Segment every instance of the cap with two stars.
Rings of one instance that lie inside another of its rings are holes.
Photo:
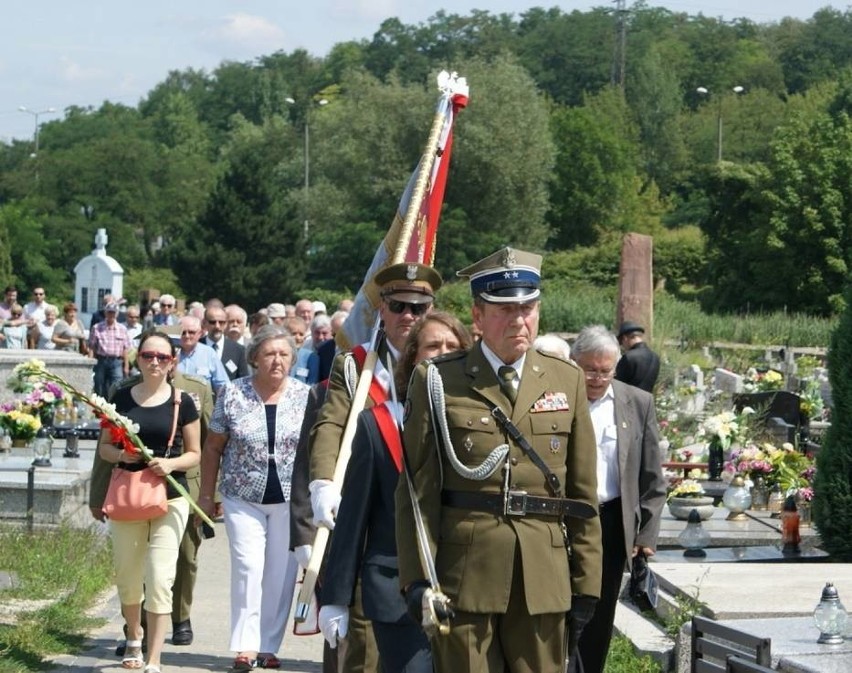
[[[457,272],[457,276],[469,278],[473,298],[479,298],[488,303],[521,303],[536,300],[540,295],[541,270],[542,256],[506,247]]]
[[[431,303],[434,299],[435,293],[442,285],[442,278],[436,270],[429,266],[418,263],[397,263],[384,268],[374,276],[374,283],[380,287],[380,297],[415,304]]]

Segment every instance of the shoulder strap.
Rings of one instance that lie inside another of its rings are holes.
[[[399,428],[389,409],[385,403],[371,407],[370,409],[376,421],[381,436],[396,467],[397,471],[402,471],[402,459],[403,451]]]
[[[558,478],[550,469],[534,449],[520,430],[506,415],[497,405],[492,410],[492,415],[499,424],[503,426],[510,438],[512,438],[522,450],[526,454],[545,476],[547,483],[556,497],[562,497],[561,484]]]
[[[177,428],[178,418],[181,401],[182,390],[174,386],[173,413],[172,426],[169,441],[168,439],[166,455],[169,456],[175,437]]]
[[[379,405],[389,400],[387,392],[374,374],[369,390],[369,396],[375,405]],[[366,360],[367,350],[363,345],[358,345],[352,349],[351,354],[357,364],[357,370],[359,378]]]

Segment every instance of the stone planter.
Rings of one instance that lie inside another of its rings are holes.
[[[680,520],[687,520],[692,509],[697,510],[701,520],[707,520],[712,516],[715,510],[714,501],[712,497],[708,496],[701,496],[697,497],[672,497],[668,503],[669,510],[674,517]]]
[[[29,446],[30,440],[21,438],[12,438],[12,448],[25,448]]]

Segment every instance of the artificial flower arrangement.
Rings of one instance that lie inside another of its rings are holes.
[[[705,493],[703,486],[696,480],[687,478],[682,480],[671,489],[668,494],[667,499],[670,500],[675,497],[688,498],[694,498],[703,497]]]
[[[13,439],[24,440],[29,440],[35,437],[42,424],[38,414],[34,412],[26,405],[19,400],[14,402],[4,403],[0,409],[0,427],[4,428]]]
[[[743,383],[745,392],[760,392],[781,390],[784,383],[784,376],[780,372],[770,369],[764,372],[759,372],[755,367],[750,367],[743,378]]]
[[[747,417],[753,414],[754,410],[750,407],[746,407],[738,414],[732,411],[724,411],[706,419],[700,424],[697,436],[701,438],[706,438],[710,444],[716,444],[726,451],[735,442],[743,442],[749,431]]]
[[[112,443],[129,453],[139,453],[147,463],[154,457],[138,436],[139,426],[126,417],[118,413],[115,406],[96,394],[87,395],[78,390],[63,378],[48,371],[43,362],[34,359],[16,366],[13,373],[20,379],[36,382],[51,383],[57,386],[92,409],[93,413],[99,420],[101,428],[109,432]],[[186,499],[194,511],[209,525],[213,527],[213,523],[209,518],[191,497],[184,487],[177,482],[172,475],[165,475],[166,479],[182,497]]]
[[[18,408],[29,414],[40,416],[43,422],[49,423],[55,408],[62,404],[64,400],[64,395],[62,387],[51,381],[42,380],[32,376],[31,371],[45,369],[45,364],[41,360],[31,359],[30,361],[18,364],[7,379],[7,386],[15,392],[25,394],[24,398],[16,403]],[[3,411],[7,411],[4,406]]]
[[[785,443],[778,447],[768,441],[761,444],[749,444],[742,448],[732,451],[730,458],[725,464],[722,475],[724,481],[729,482],[736,474],[740,474],[752,480],[761,475],[769,486],[778,484],[785,493],[810,487],[815,473],[814,457],[800,452],[791,443]]]

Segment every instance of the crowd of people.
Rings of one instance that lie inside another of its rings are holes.
[[[380,334],[340,353],[334,339],[352,305],[344,301],[331,316],[321,302],[272,303],[250,316],[241,307],[212,300],[179,308],[174,296],[162,295],[153,314],[106,299],[87,335],[67,305],[56,345],[93,355],[96,392],[111,397],[150,434],[157,474],[179,473],[205,513],[224,520],[231,557],[230,614],[234,672],[277,667],[299,568],[310,565],[319,526],[332,532],[317,587],[318,627],[325,637],[324,672],[510,671],[519,673],[603,670],[622,576],[638,554],[653,556],[665,493],[652,394],[641,389],[656,376],[653,352],[641,341],[642,326],[626,323],[617,336],[602,326],[585,327],[572,347],[554,335],[538,335],[541,256],[505,248],[458,273],[470,282],[472,330],[433,307],[442,279],[430,266],[395,264],[378,273]],[[123,666],[157,673],[170,620],[173,646],[192,643],[191,603],[201,533],[176,496],[165,518],[133,526],[110,521],[127,639],[118,649]],[[111,469],[139,469],[103,436],[96,462],[90,504],[94,518],[104,520],[102,505]],[[175,390],[182,391],[175,449],[163,439]],[[622,353],[640,344],[641,356],[629,369],[636,381],[616,381]],[[343,480],[337,463],[351,453]]]

